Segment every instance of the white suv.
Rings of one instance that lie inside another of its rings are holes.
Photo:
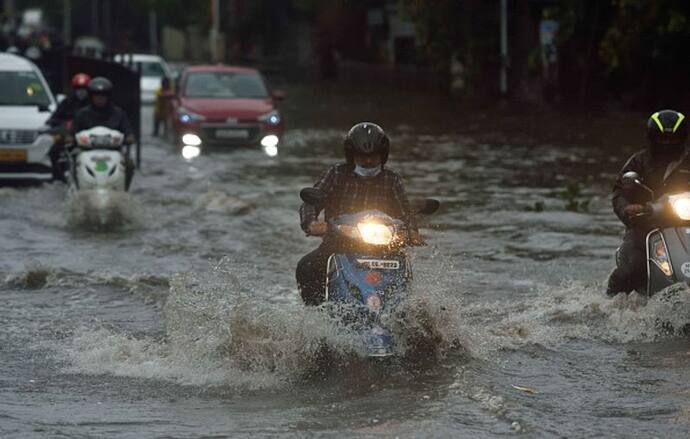
[[[0,180],[32,179],[51,180],[52,176],[49,152],[51,144],[41,140],[38,133],[46,128],[46,122],[56,107],[56,101],[45,79],[36,65],[24,58],[6,53],[0,53]]]

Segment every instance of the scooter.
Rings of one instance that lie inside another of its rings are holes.
[[[638,215],[656,226],[646,235],[647,272],[647,280],[646,290],[637,292],[650,296],[672,285],[679,283],[690,284],[690,186],[684,191],[666,194],[656,198],[654,192],[641,181],[639,175],[632,171],[624,174],[622,178],[623,186],[627,188],[639,187],[648,192],[652,201],[646,205],[645,211]]]
[[[125,155],[121,151],[124,140],[124,133],[102,126],[98,126],[90,129],[78,132],[75,136],[75,147],[69,155],[70,161],[70,169],[68,182],[70,194],[87,190],[93,190],[107,198],[108,193],[114,191],[126,191]]]
[[[67,176],[68,188],[68,199],[71,222],[92,226],[102,227],[119,225],[126,219],[126,215],[122,209],[123,201],[127,200],[127,186],[125,154],[122,152],[124,136],[121,132],[105,127],[99,126],[76,133],[74,142],[68,153],[69,171]]]
[[[325,301],[332,316],[361,336],[368,357],[389,357],[396,353],[396,339],[385,325],[386,318],[392,315],[406,294],[412,278],[412,271],[406,248],[411,245],[404,223],[378,210],[370,210],[357,213],[341,215],[330,220],[325,238],[336,244],[336,250],[327,261]],[[305,203],[316,206],[323,206],[323,195],[318,189],[306,188],[299,193]],[[428,215],[437,211],[440,205],[437,200],[427,199],[417,214]]]

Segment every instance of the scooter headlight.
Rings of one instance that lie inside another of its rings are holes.
[[[678,195],[670,196],[669,201],[671,205],[673,210],[678,217],[683,220],[690,220],[690,193],[684,193]]]
[[[367,244],[380,245],[390,245],[394,236],[392,228],[384,224],[367,222],[363,222],[356,225],[362,240]]]

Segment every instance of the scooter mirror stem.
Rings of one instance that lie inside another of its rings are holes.
[[[624,173],[621,179],[622,180],[622,184],[624,188],[629,189],[633,186],[637,186],[640,187],[649,193],[652,199],[654,198],[654,191],[652,190],[643,183],[642,182],[638,173],[633,171],[629,171]]]

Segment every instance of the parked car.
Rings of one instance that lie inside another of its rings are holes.
[[[45,136],[39,137],[39,132],[47,129],[46,122],[56,107],[56,101],[45,79],[35,64],[24,58],[6,53],[0,53],[0,179],[29,179],[48,180],[52,179],[51,162],[48,154],[52,143],[45,143]]]
[[[131,61],[135,68],[140,66],[141,70],[140,90],[141,96],[141,102],[149,104],[155,102],[156,92],[161,87],[161,82],[164,77],[173,78],[173,71],[162,57],[157,55],[141,54],[131,54]],[[115,55],[115,61],[121,63],[126,63],[130,62],[130,55]]]
[[[283,133],[284,121],[276,103],[284,98],[284,93],[277,91],[270,94],[260,73],[257,69],[221,65],[188,67],[181,74],[177,81],[175,95],[170,101],[172,107],[168,113],[168,124],[174,137],[174,142],[180,146],[188,145],[197,146],[220,146],[261,145],[269,155],[275,155]]]

